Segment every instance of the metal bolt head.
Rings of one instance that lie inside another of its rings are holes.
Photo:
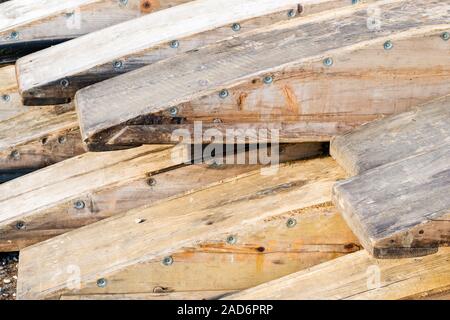
[[[12,159],[13,158],[15,160],[19,160],[20,158],[20,152],[17,150],[13,150],[10,155]]]
[[[154,178],[150,178],[149,180],[148,178],[147,184],[150,186],[155,186],[156,184],[156,180]]]
[[[105,278],[101,278],[99,279],[98,279],[96,283],[99,288],[103,288],[106,287],[107,283],[107,280]]]
[[[118,70],[123,68],[123,62],[121,61],[114,61],[113,64],[114,69]]]
[[[58,143],[60,144],[64,144],[67,140],[65,136],[61,136],[59,137],[58,138]]]
[[[85,208],[85,202],[81,200],[78,200],[74,202],[74,208],[78,210],[81,210]]]
[[[229,96],[229,94],[228,90],[224,89],[219,92],[219,97],[223,99]]]
[[[296,219],[292,218],[289,218],[286,223],[286,225],[288,228],[292,228],[296,226],[297,222]]]
[[[170,256],[165,257],[162,261],[163,265],[168,266],[172,265],[173,263],[173,258]]]
[[[179,42],[178,40],[173,40],[172,42],[171,40],[170,47],[173,48],[178,48],[180,43]]]
[[[332,66],[334,62],[332,58],[328,57],[329,58],[324,59],[323,64],[328,67]]]
[[[264,76],[263,82],[266,84],[271,84],[273,81],[273,77],[271,76],[266,76],[265,78]]]
[[[14,40],[17,40],[19,37],[19,32],[15,31],[12,31],[10,35],[10,38]]]
[[[17,221],[15,226],[17,230],[23,230],[25,227],[25,222],[21,221]]]
[[[388,40],[390,41],[386,41],[384,44],[384,49],[386,50],[390,50],[393,48],[393,44],[392,41]]]
[[[128,4],[128,0],[119,0],[120,5],[126,6]]]
[[[360,1],[361,0],[352,0],[352,4],[358,4]]]
[[[176,116],[177,115],[179,110],[178,109],[177,107],[172,107],[169,109],[169,113],[173,116]]]
[[[9,102],[11,99],[10,95],[6,94],[3,94],[5,95],[1,95],[3,96],[1,97],[4,102]]]
[[[288,11],[287,15],[290,19],[291,18],[296,16],[296,13],[294,9],[292,9]]]
[[[238,23],[234,23],[232,26],[232,30],[236,32],[240,31],[241,29],[241,25]]]
[[[68,87],[70,83],[68,79],[63,79],[60,81],[60,85],[64,88],[67,88]]]
[[[446,41],[450,40],[450,33],[448,32],[444,32],[441,36],[441,38],[445,41]]]
[[[227,240],[227,243],[231,245],[236,244],[237,240],[237,239],[234,235],[230,235],[229,237],[228,235],[226,242]]]

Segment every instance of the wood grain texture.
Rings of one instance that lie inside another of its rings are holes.
[[[18,91],[17,83],[14,66],[8,66],[0,68],[0,121],[2,121],[18,115],[26,111],[28,108],[23,106],[21,101],[21,97]]]
[[[434,253],[440,245],[446,246],[450,244],[450,175],[450,144],[446,144],[435,149],[375,168],[345,181],[338,182],[333,189],[333,200],[351,228],[359,238],[365,249],[378,258],[389,258],[417,256]],[[434,137],[439,140],[440,136]]]
[[[166,146],[149,146],[129,150],[82,155],[62,162],[32,174],[0,186],[2,209],[0,209],[0,251],[16,251],[33,244],[72,230],[138,207],[149,204],[219,182],[259,168],[259,165],[219,165],[199,164],[180,167],[181,163],[175,158],[172,162],[173,149]],[[323,147],[320,143],[283,146],[280,155],[280,161],[291,161],[319,155],[323,152]],[[84,205],[81,209],[73,206],[78,201],[82,201]],[[17,228],[17,222],[24,224],[22,228]]]
[[[194,51],[171,58],[81,90],[76,97],[76,103],[83,139],[88,142],[105,139],[105,137],[122,129],[124,124],[145,124],[148,115],[166,111],[171,107],[180,105],[202,97],[214,94],[225,88],[231,90],[239,86],[278,72],[287,72],[309,62],[327,57],[340,50],[353,50],[377,43],[381,47],[380,54],[384,54],[383,45],[384,41],[409,38],[415,34],[422,34],[426,31],[435,33],[438,38],[441,28],[448,28],[448,1],[381,1],[377,6],[384,14],[383,18],[386,22],[380,30],[375,32],[367,29],[367,18],[369,5],[363,4],[335,10],[272,26]],[[125,96],[129,108],[123,108]]]
[[[105,294],[83,295],[71,295],[61,296],[61,300],[83,300],[81,301],[98,300],[204,300],[209,299],[212,297],[219,297],[225,294],[230,292],[226,291],[197,291],[199,292],[187,291],[189,292],[155,293],[147,293],[125,294]]]
[[[128,0],[125,5],[116,0],[72,0],[68,1],[48,0],[11,0],[0,5],[0,63],[11,63],[20,57],[79,36],[136,18],[153,11],[188,1],[186,0]]]
[[[0,171],[5,172],[26,169],[37,169],[67,159],[85,152],[81,139],[80,132],[78,128],[77,117],[72,105],[66,105],[62,106],[52,106],[28,108],[24,112],[0,122]]]
[[[334,65],[330,68],[324,65],[322,60],[309,63],[289,72],[272,74],[275,80],[271,85],[264,84],[263,79],[256,79],[248,84],[243,84],[229,91],[229,98],[223,100],[215,93],[178,105],[176,116],[171,115],[169,110],[146,117],[147,125],[129,125],[112,135],[107,142],[108,145],[131,145],[136,141],[151,143],[171,142],[173,131],[180,128],[193,132],[193,122],[202,121],[204,134],[210,129],[219,130],[225,137],[227,130],[249,128],[279,128],[281,142],[297,142],[301,139],[310,140],[327,140],[337,133],[347,131],[359,125],[384,116],[405,111],[424,102],[449,93],[450,69],[450,59],[448,43],[442,40],[438,35],[447,29],[426,32],[395,41],[395,50],[384,52],[379,43],[369,45],[363,48],[333,54]],[[277,125],[263,125],[267,123],[284,123]]]
[[[154,205],[133,210],[24,249],[21,253],[19,270],[18,299],[41,298],[58,298],[62,295],[68,294],[99,291],[95,281],[100,278],[124,277],[130,269],[130,279],[133,279],[132,270],[150,261],[161,261],[164,257],[184,248],[188,248],[211,240],[226,239],[230,234],[239,235],[241,230],[258,226],[264,221],[278,215],[328,202],[330,198],[331,187],[336,180],[343,178],[343,173],[330,158],[324,158],[281,165],[277,174],[268,176],[261,175],[259,170],[230,179],[211,187],[158,203]],[[78,266],[80,271],[80,286],[71,290],[67,286],[68,274],[65,272],[68,266]],[[137,285],[143,281],[134,281]],[[91,250],[96,251],[94,257]],[[134,279],[142,273],[138,272]]]
[[[178,53],[193,50],[205,45],[233,36],[240,32],[232,31],[232,23],[241,22],[241,30],[252,30],[261,26],[289,19],[287,12],[292,9],[298,10],[298,0],[197,0],[108,28],[29,56],[19,60],[17,64],[20,91],[24,97],[32,98],[35,104],[42,98],[55,97],[73,98],[77,89],[160,60]],[[168,44],[174,40],[181,41],[178,48],[171,48]],[[305,3],[317,4],[323,2],[327,3],[331,0],[309,0]],[[69,86],[61,87],[60,82],[63,78],[69,81]],[[72,63],[68,64],[62,57],[70,57]],[[120,67],[114,67],[116,62],[121,63]],[[263,16],[255,22],[251,19]],[[211,31],[220,27],[220,30]]]
[[[214,242],[203,243],[171,254],[174,262],[170,267],[161,264],[160,260],[151,261],[128,268],[126,271],[108,278],[108,286],[102,289],[96,288],[82,289],[83,295],[114,294],[133,296],[137,293],[147,292],[150,299],[161,298],[160,296],[150,297],[151,293],[179,294],[189,292],[205,292],[204,297],[211,299],[224,294],[251,287],[258,283],[259,284],[356,251],[360,248],[355,237],[349,230],[342,218],[330,204],[295,211],[268,219],[255,226],[245,228],[236,235],[236,243],[232,244],[226,243],[226,239],[217,238]],[[297,225],[291,229],[286,227],[287,218],[296,219]]]
[[[450,129],[448,125],[450,118],[450,96],[445,96],[415,109],[398,115],[363,125],[359,128],[331,139],[330,152],[334,159],[351,175],[357,175],[374,168],[434,149],[440,145],[450,144]]]
[[[415,298],[419,295],[423,297],[436,292],[450,292],[450,248],[441,248],[436,254],[424,257],[394,260],[377,260],[370,256],[368,252],[364,250],[322,264],[311,268],[265,284],[257,287],[230,295],[227,299],[243,300],[312,299],[366,300],[394,300]]]

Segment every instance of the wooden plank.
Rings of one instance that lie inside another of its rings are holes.
[[[8,119],[26,111],[28,108],[23,106],[21,101],[21,97],[18,91],[14,65],[0,68],[0,121]]]
[[[139,17],[153,11],[188,1],[186,0],[130,0],[123,2],[115,0],[71,0],[67,1],[49,0],[11,0],[0,5],[0,64],[14,62],[17,58],[33,52],[38,51],[76,37]]]
[[[72,105],[65,105],[61,106],[50,106],[31,108],[24,112],[6,120],[0,121],[0,172],[4,173],[19,170],[37,169],[67,159],[85,152],[80,136],[78,126],[77,117]]]
[[[215,183],[256,169],[261,166],[252,164],[218,165],[200,164],[180,167],[181,161],[169,146],[148,146],[129,150],[95,154],[89,153],[67,160],[42,170],[0,186],[0,202],[3,206],[0,210],[0,251],[16,251],[35,243],[115,215],[119,213]],[[296,160],[321,154],[324,147],[320,144],[283,146],[279,156],[281,162]],[[21,227],[17,229],[18,222]]]
[[[351,175],[357,175],[374,168],[434,149],[440,145],[450,144],[450,129],[448,125],[450,118],[450,96],[446,96],[409,111],[396,116],[366,124],[355,130],[333,138],[330,148],[330,152],[334,159]]]
[[[450,162],[450,132],[448,125],[450,118],[450,96],[445,96],[414,110],[368,124],[354,131],[333,139],[331,146],[331,154],[347,172],[359,175],[346,181],[338,183],[333,190],[333,199],[348,223],[369,252],[380,258],[386,258],[429,254],[436,251],[438,246],[450,244],[450,202],[447,196],[450,190],[450,177],[448,173]]]
[[[344,0],[305,0],[300,6],[297,0],[199,0],[178,6],[100,31],[29,56],[18,61],[17,66],[19,77],[20,90],[27,103],[42,104],[42,100],[50,98],[73,98],[77,90],[92,84],[184,52],[197,49],[208,44],[265,26],[311,14],[332,8],[351,5],[351,2]],[[173,40],[178,40],[178,45],[175,49],[170,45]],[[63,56],[71,56],[71,63],[67,64]],[[231,27],[236,23],[240,23],[237,28]],[[62,87],[62,80],[66,84]]]
[[[225,88],[229,89],[226,99],[234,97],[229,92],[238,91],[238,87],[251,85],[252,81],[259,81],[266,76],[271,75],[276,79],[312,61],[323,60],[337,52],[347,52],[371,45],[378,45],[378,55],[383,56],[395,51],[395,43],[393,50],[384,50],[382,45],[388,41],[397,41],[426,33],[434,33],[444,51],[449,44],[441,39],[442,30],[449,28],[448,1],[438,2],[433,0],[407,1],[392,0],[380,2],[377,7],[386,15],[382,17],[387,21],[380,30],[367,30],[367,20],[368,4],[364,4],[338,9],[272,26],[203,48],[180,55],[80,90],[75,101],[80,120],[81,130],[85,142],[98,144],[105,143],[122,132],[128,133],[130,129],[124,127],[126,123],[136,125],[152,124],[155,120],[151,115],[160,115],[175,106],[179,106],[205,96],[214,95],[216,100],[219,92]],[[304,128],[309,126],[308,121],[290,123],[286,121],[279,126],[293,126],[291,140],[297,139],[303,141],[314,136],[318,130],[311,130],[309,135],[296,127]],[[312,123],[312,127],[335,126],[333,134],[339,132],[338,121]],[[165,123],[173,125],[178,123],[179,119],[169,118]],[[448,80],[443,81],[438,87],[445,91],[444,85]],[[423,6],[428,8],[425,16],[421,15]],[[145,144],[147,134],[140,137]],[[139,127],[130,133],[139,133]],[[127,96],[127,108],[123,108]],[[372,95],[378,94],[373,88]],[[336,35],[335,30],[343,30]],[[434,76],[439,77],[439,70]],[[360,112],[367,117],[367,112]],[[281,136],[288,130],[282,131]]]
[[[174,262],[169,268],[158,260],[147,263],[138,268],[132,268],[120,277],[113,276],[108,278],[108,287],[101,290],[86,290],[81,299],[87,299],[89,295],[109,297],[115,299],[133,298],[145,292],[146,299],[165,299],[188,292],[203,293],[203,297],[210,299],[277,278],[341,256],[359,250],[359,246],[355,238],[333,206],[328,203],[321,206],[309,208],[274,217],[266,220],[257,226],[241,230],[236,237],[236,243],[230,244],[221,239],[214,242],[199,245],[171,254]],[[288,218],[296,219],[297,225],[292,229],[287,228],[285,223]],[[138,271],[147,275],[144,283],[136,283],[143,278],[133,277]],[[182,299],[190,298],[187,296],[178,296]]]
[[[221,99],[217,94],[209,95],[179,105],[175,117],[168,110],[154,116],[155,125],[128,125],[108,139],[107,145],[132,145],[134,140],[149,143],[171,142],[172,132],[177,129],[185,129],[193,135],[195,121],[202,121],[203,133],[210,129],[219,130],[225,137],[227,130],[235,129],[278,128],[280,142],[297,142],[301,139],[310,140],[328,140],[336,133],[348,131],[356,126],[383,116],[404,111],[425,101],[429,101],[438,95],[449,94],[450,68],[450,57],[448,53],[448,44],[437,36],[438,32],[434,31],[416,35],[395,41],[395,51],[380,55],[380,44],[374,44],[349,52],[335,53],[333,57],[334,63],[332,68],[325,67],[322,60],[309,63],[280,77],[271,85],[264,84],[260,79],[255,83],[239,86],[233,90],[229,90],[230,99]],[[270,126],[263,124],[268,122],[279,124]],[[183,124],[169,124],[175,122]]]
[[[348,224],[358,237],[366,250],[378,258],[390,258],[416,256],[428,254],[436,252],[439,245],[449,246],[450,242],[450,189],[450,143],[433,150],[372,169],[358,176],[337,183],[333,189],[333,200],[345,218]]]
[[[129,293],[133,292],[131,287],[126,288],[128,283],[139,290],[139,285],[145,286],[147,274],[140,269],[153,261],[159,261],[179,250],[210,242],[224,241],[231,235],[239,236],[241,230],[256,227],[276,216],[327,202],[330,198],[331,187],[336,180],[343,177],[343,172],[329,157],[281,165],[276,175],[261,175],[259,170],[230,179],[208,188],[150,206],[129,211],[92,225],[84,227],[33,246],[26,248],[21,252],[17,295],[19,299],[42,298],[59,298],[62,294],[111,293],[109,290],[116,287]],[[67,287],[68,275],[65,271],[68,266],[77,266],[79,271],[79,280],[77,288]],[[108,286],[102,288],[97,287],[97,280],[105,277]],[[286,216],[279,221],[286,228]],[[119,283],[125,277],[131,280]],[[168,268],[177,266],[174,259],[172,265]]]
[[[450,248],[441,248],[438,253],[427,257],[392,260],[377,260],[372,257],[364,250],[336,259],[286,277],[231,295],[227,299],[241,300],[316,299],[369,300],[394,300],[412,298],[418,295],[423,295],[436,291],[450,292]]]

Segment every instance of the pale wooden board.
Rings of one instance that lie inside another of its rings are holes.
[[[176,159],[172,160],[172,150],[165,146],[149,146],[129,150],[82,155],[62,162],[0,186],[0,251],[16,251],[35,243],[132,209],[222,181],[259,168],[259,165],[246,164],[238,165],[216,165],[200,164],[180,167],[180,161]],[[295,160],[320,155],[323,148],[322,144],[284,145],[279,156],[282,162]],[[85,207],[79,210],[73,206],[78,201],[84,201]],[[25,226],[20,229],[16,228],[19,221]]]
[[[35,101],[45,98],[59,96],[67,98],[73,97],[77,89],[117,75],[182,52],[192,50],[202,46],[238,34],[230,27],[237,22],[242,22],[242,30],[252,30],[262,25],[272,24],[277,21],[289,19],[287,12],[298,7],[298,0],[198,0],[177,6],[93,33],[70,42],[59,45],[21,59],[17,63],[19,87],[22,95]],[[181,41],[179,48],[173,49],[168,44],[175,39]],[[307,0],[307,4],[327,3],[331,0]],[[62,78],[69,80],[69,86],[63,88],[59,85]],[[118,70],[113,67],[115,61],[121,61],[123,65]],[[261,21],[247,21],[264,15]],[[67,64],[63,56],[71,59],[72,63]],[[221,27],[224,28],[211,33],[204,33]],[[186,41],[185,37],[195,36]],[[155,51],[156,46],[164,46]]]
[[[222,100],[216,93],[192,100],[177,106],[178,112],[174,118],[183,125],[161,124],[138,126],[128,126],[111,136],[106,142],[110,145],[129,145],[136,141],[151,143],[171,142],[171,133],[176,129],[183,128],[193,133],[192,123],[203,121],[203,131],[213,128],[225,134],[227,129],[250,128],[257,128],[257,122],[270,123],[288,122],[283,126],[277,126],[280,130],[280,139],[285,142],[296,141],[302,137],[312,140],[326,140],[337,133],[347,131],[356,126],[386,115],[402,112],[427,101],[449,93],[450,65],[449,44],[438,36],[447,29],[417,33],[407,38],[395,40],[395,50],[384,52],[379,43],[372,44],[362,48],[333,54],[334,65],[330,68],[324,65],[322,60],[309,63],[289,72],[274,74],[275,82],[270,85],[264,84],[261,78],[247,84],[243,84],[229,90],[230,97]],[[155,118],[165,118],[165,122],[170,123],[174,116],[167,110],[159,114],[155,114]]]
[[[351,228],[359,238],[365,249],[376,257],[387,258],[418,256],[436,252],[439,245],[449,246],[450,242],[450,175],[450,144],[444,144],[431,151],[427,150],[416,155],[369,170],[355,177],[337,183],[333,189],[333,200]],[[439,140],[445,137],[437,135],[434,139]]]
[[[226,180],[217,185],[147,207],[139,208],[65,234],[24,249],[21,253],[19,271],[18,298],[56,298],[65,294],[89,292],[98,292],[97,279],[124,275],[148,261],[161,261],[164,257],[184,248],[193,246],[209,240],[226,239],[229,234],[238,235],[244,228],[253,228],[266,219],[292,211],[320,204],[329,201],[331,188],[335,181],[344,177],[343,171],[329,158],[324,158],[281,165],[276,175],[261,175],[259,170]],[[74,265],[80,268],[80,287],[76,290],[68,290],[66,268]],[[135,277],[143,274],[139,271]],[[286,219],[283,222],[286,227]]]
[[[379,8],[384,14],[383,19],[391,22],[376,32],[367,30],[367,5],[358,5],[319,14],[265,28],[199,50],[176,56],[79,91],[75,98],[84,140],[92,140],[102,131],[122,125],[126,121],[150,114],[164,111],[172,107],[206,95],[216,93],[225,88],[234,87],[269,74],[288,70],[308,61],[325,58],[336,50],[360,48],[375,43],[380,44],[380,54],[384,53],[383,43],[390,39],[407,38],[416,33],[435,30],[438,38],[438,30],[448,26],[448,1],[380,1]],[[127,108],[123,108],[123,97],[127,97]],[[424,15],[422,7],[428,7]],[[336,35],[335,30],[341,30]]]
[[[400,160],[415,154],[420,154],[433,149],[440,145],[450,144],[450,95],[426,104],[409,112],[402,113],[396,116],[369,123],[345,134],[336,137],[331,141],[330,152],[334,159],[351,175],[357,175],[382,165]]]
[[[0,121],[0,171],[4,172],[25,169],[36,169],[67,159],[85,152],[78,127],[77,117],[72,105],[65,105],[63,106],[50,106],[29,108],[25,111],[5,120]]]
[[[441,248],[438,253],[425,257],[394,260],[377,260],[370,256],[365,250],[345,256],[271,282],[231,295],[226,298],[232,300],[274,300],[307,299],[392,300],[415,298],[435,292],[450,292],[450,248]]]
[[[26,111],[28,108],[23,106],[20,95],[18,92],[18,90],[14,66],[8,66],[0,68],[0,121],[8,119]]]
[[[200,291],[196,292],[190,291],[185,292],[163,293],[147,293],[125,294],[109,294],[81,295],[72,295],[62,296],[61,300],[104,300],[204,300],[209,299],[215,297],[219,297],[225,294],[230,292],[226,291]]]
[[[212,298],[238,290],[245,289],[321,263],[359,250],[360,246],[336,209],[328,204],[291,212],[265,220],[254,226],[250,226],[236,234],[236,244],[227,244],[224,239],[217,238],[214,242],[203,243],[172,254],[174,262],[170,267],[163,265],[159,259],[131,267],[119,275],[108,277],[108,286],[102,289],[92,288],[82,290],[84,295],[113,294],[133,296],[137,293],[156,293],[175,294],[189,291],[205,292],[205,297]],[[291,229],[286,227],[286,221],[289,217],[296,219],[297,225]]]
[[[128,0],[126,4],[121,3],[117,0],[72,0],[68,1],[50,0],[11,0],[0,5],[0,63],[12,62],[19,57],[77,37],[98,30],[136,18],[148,13],[187,1],[189,0]],[[17,36],[13,37],[14,32]]]

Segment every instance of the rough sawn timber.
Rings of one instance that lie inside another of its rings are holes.
[[[347,1],[337,0],[307,0],[300,7],[297,0],[197,0],[161,11],[89,34],[74,40],[22,58],[16,63],[20,90],[27,104],[42,104],[48,99],[58,98],[67,100],[72,98],[78,89],[152,63],[168,57],[228,38],[245,31],[253,30],[261,26],[270,25],[280,21],[297,18],[305,5],[307,13],[351,4]],[[232,24],[240,22],[240,30],[233,29]],[[173,48],[169,43],[178,40],[179,46]],[[294,17],[288,15],[289,10],[293,10]],[[60,81],[66,81],[66,85],[62,86]],[[70,58],[71,64],[65,63]]]
[[[209,164],[183,165],[182,154],[167,146],[146,146],[128,150],[98,153],[89,153],[64,161],[31,174],[0,185],[0,251],[16,251],[30,245],[126,211],[218,182],[260,168],[260,165],[245,164],[239,165],[215,165]],[[282,162],[296,160],[320,155],[323,151],[323,145],[312,143],[308,144],[281,146],[279,158]]]
[[[217,94],[224,89],[232,90],[272,74],[276,80],[280,73],[286,73],[307,63],[324,59],[337,52],[350,51],[377,44],[381,55],[387,54],[382,45],[388,40],[395,41],[426,33],[435,33],[435,40],[440,42],[443,47],[449,45],[439,37],[449,26],[448,1],[423,0],[419,1],[401,1],[395,0],[378,2],[378,8],[385,13],[383,28],[376,31],[367,29],[367,12],[370,7],[362,4],[319,14],[271,26],[191,52],[185,53],[81,90],[76,97],[76,103],[83,139],[90,144],[121,143],[121,135],[127,144],[131,142],[126,136],[132,137],[134,143],[139,142],[150,143],[151,137],[147,131],[154,132],[160,129],[164,132],[171,132],[178,125],[184,128],[189,125],[179,124],[179,118],[173,118],[173,127],[161,128],[150,126],[162,120],[152,115],[165,112],[174,106],[178,106],[209,95]],[[265,123],[241,123],[240,128],[280,128],[281,142],[304,141],[308,139],[328,139],[332,135],[350,128],[332,118],[327,122],[301,121]],[[445,74],[439,90],[445,90],[443,84],[447,82]],[[210,126],[227,127],[227,123],[218,123]],[[367,114],[362,113],[363,119],[359,124],[368,120]],[[355,118],[349,117],[354,126]],[[442,75],[436,68],[438,78]],[[227,99],[233,98],[229,94]]]
[[[351,228],[359,238],[365,249],[378,258],[389,258],[424,255],[436,252],[439,246],[448,246],[450,242],[450,159],[450,146],[448,125],[450,120],[449,101],[447,97],[415,110],[370,124],[357,131],[335,139],[334,154],[352,172],[362,172],[357,176],[337,183],[333,189],[333,200]],[[365,139],[365,147],[358,145],[362,135],[373,139]]]
[[[29,108],[13,117],[0,121],[0,173],[3,174],[15,172],[23,170],[35,170],[66,159],[76,156],[85,152],[78,126],[77,117],[72,105],[61,105],[57,106],[48,106]]]
[[[153,11],[188,1],[189,0],[129,0],[125,3],[115,0],[12,0],[0,4],[0,63],[11,63],[22,56],[80,36],[98,30],[135,18]]]
[[[265,284],[231,295],[226,298],[232,300],[298,300],[306,299],[373,300],[394,300],[423,298],[444,295],[450,293],[450,248],[441,248],[436,254],[419,258],[383,260],[377,260],[364,250],[333,260]]]
[[[432,101],[407,112],[394,116],[369,123],[345,134],[334,137],[331,141],[330,152],[333,158],[352,176],[364,173],[368,170],[418,154],[432,150],[441,145],[450,145],[450,95]]]
[[[238,244],[241,230],[252,229],[277,216],[301,209],[322,204],[329,201],[331,189],[336,180],[344,177],[343,171],[329,158],[297,162],[280,166],[278,173],[274,175],[261,175],[259,170],[226,180],[216,185],[146,207],[135,209],[91,225],[84,227],[22,250],[20,260],[17,295],[19,299],[54,298],[69,294],[91,294],[120,290],[128,293],[153,291],[153,287],[147,286],[147,268],[152,264],[185,248],[212,242],[221,242],[235,234]],[[77,265],[80,283],[75,288],[68,284],[70,269]],[[102,289],[97,286],[97,279],[105,278],[108,285]],[[287,217],[280,219],[280,224],[286,227]],[[175,267],[178,261],[174,260],[168,268]]]

